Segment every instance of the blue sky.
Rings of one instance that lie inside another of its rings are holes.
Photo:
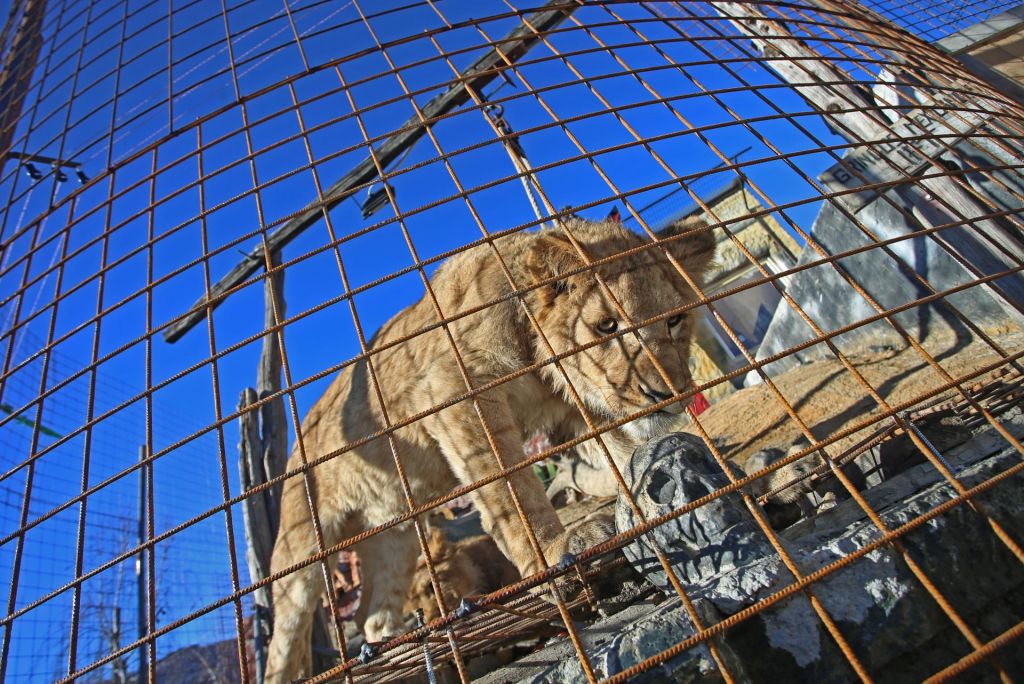
[[[79,253],[64,267],[57,315],[54,338],[83,327],[56,346],[47,388],[81,370],[91,357],[102,254],[106,229],[106,264],[125,258],[103,278],[103,309],[127,301],[103,316],[98,355],[121,351],[98,367],[95,416],[145,390],[146,249],[151,229],[154,280],[201,256],[203,222],[212,249],[230,245],[208,261],[214,281],[258,240],[236,240],[263,224],[271,227],[316,197],[290,89],[275,85],[304,68],[367,52],[339,64],[358,108],[399,98],[365,113],[369,136],[384,135],[414,114],[397,80],[388,69],[351,2],[296,2],[289,5],[303,45],[300,53],[280,1],[227,2],[238,89],[246,105],[238,107],[219,3],[178,1],[169,21],[166,2],[78,5],[51,1],[43,51],[25,115],[17,150],[75,159],[95,182],[83,190],[48,176],[35,183],[9,163],[0,182],[3,240],[41,218],[41,243],[29,272],[40,280],[26,292],[23,313],[43,311],[16,335],[15,363],[31,358],[45,341],[58,279],[50,269],[61,249],[73,193],[77,193],[66,250]],[[588,151],[627,146],[595,157],[601,168],[637,208],[673,189],[672,178],[608,111],[595,96],[540,44],[500,93],[508,122],[518,131],[540,128],[522,138],[523,147],[539,173],[541,184],[556,207],[597,203],[582,214],[602,218],[617,201],[587,160],[564,162],[580,153],[527,88],[553,87],[541,97],[560,119],[583,116],[568,127]],[[672,104],[694,126],[716,126],[706,137],[728,157],[747,147],[744,173],[776,203],[799,202],[818,193],[783,162],[756,162],[774,154],[693,84],[716,90],[740,87],[739,80],[640,7],[617,6],[648,38],[659,39],[675,65],[635,42],[637,37],[596,6],[575,14],[634,69],[662,96],[679,96]],[[549,40],[561,52],[573,53],[572,62],[614,106],[633,105],[621,114],[642,137],[679,133],[651,145],[679,177],[706,171],[721,161],[675,117],[588,36],[568,20]],[[463,199],[455,198],[424,211],[409,213],[457,192],[429,139],[423,138],[399,166],[414,169],[391,180],[417,253],[424,260],[481,237]],[[220,513],[158,546],[159,626],[207,604],[230,590],[224,519]],[[335,69],[322,69],[293,80],[320,182],[325,187],[367,155]],[[221,501],[218,433],[211,432],[163,456],[155,465],[157,532],[172,527]],[[380,227],[339,247],[354,288],[414,263],[390,208],[364,220],[350,199],[330,212],[338,235]],[[12,681],[52,677],[63,665],[71,602],[67,591],[16,621],[9,670]],[[292,377],[299,382],[360,352],[346,301],[290,324],[286,339]],[[75,505],[27,534],[17,606],[23,605],[72,579],[78,509]],[[214,387],[209,364],[154,392],[153,449],[158,451],[215,422]],[[138,401],[97,424],[91,432],[89,484],[93,485],[131,465],[146,438],[144,405]],[[131,475],[89,498],[86,570],[125,548],[123,526],[135,516],[136,476]],[[29,518],[33,519],[78,493],[86,449],[84,432],[39,459]],[[290,316],[342,294],[341,280],[330,249],[288,267],[285,293]],[[10,419],[0,427],[3,444],[0,522],[4,536],[17,527],[22,497],[31,428]],[[422,36],[388,49],[421,107],[453,73],[429,40]],[[257,283],[230,297],[213,315],[218,351],[262,331],[262,286]],[[489,232],[514,228],[535,219],[517,180],[507,179],[470,197]],[[366,336],[424,292],[415,271],[355,296]],[[210,356],[210,341],[205,322],[173,346],[154,336],[150,348],[154,386]],[[204,292],[201,262],[158,286],[151,295],[154,325],[180,314]],[[514,173],[504,148],[493,143],[450,158],[455,172],[467,187],[481,186]],[[43,424],[64,436],[86,423],[88,372],[44,402]],[[221,410],[233,411],[242,388],[255,382],[258,340],[217,360]],[[467,108],[433,128],[445,153],[494,138],[481,112]],[[233,636],[230,606],[179,629],[157,642],[161,655],[186,644]],[[372,18],[372,25],[383,42],[444,26],[425,5]],[[736,72],[787,112],[807,112],[806,104],[762,67],[745,65]],[[483,36],[470,25],[436,34],[445,51],[474,48],[451,57],[458,70],[476,59]],[[19,409],[38,393],[39,357],[11,375],[2,402]],[[786,153],[819,145],[782,119],[752,125]],[[724,92],[721,102],[745,117],[771,116],[772,109],[750,92]],[[504,4],[441,2],[449,23],[506,10]],[[321,221],[286,248],[286,260],[323,248],[329,237]],[[237,430],[233,421],[223,427],[230,493],[239,493],[235,457]],[[243,119],[248,117],[259,183],[298,171],[261,189],[257,204],[246,153]],[[90,662],[102,649],[84,612],[80,663]],[[824,153],[797,156],[798,167],[813,178],[835,161]],[[294,392],[300,415],[314,402],[331,378],[324,378]],[[814,200],[786,212],[790,220],[807,231],[819,208]],[[823,145],[840,143],[813,114],[798,119]],[[132,578],[114,568],[86,588],[102,593]],[[17,288],[23,271],[18,267],[0,277],[0,302]],[[505,34],[517,21],[509,17],[481,24],[491,40]],[[0,546],[0,578],[9,581],[15,541]],[[246,584],[240,510],[233,510],[242,585]],[[6,258],[15,260],[29,248],[30,232],[13,242]],[[202,152],[203,198],[199,191],[198,135],[209,147]],[[130,190],[157,164],[157,178]],[[0,309],[6,330],[12,301]],[[706,42],[713,55],[723,45]]]

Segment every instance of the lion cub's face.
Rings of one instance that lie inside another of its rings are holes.
[[[570,351],[584,344],[603,339],[599,344],[565,358],[562,365],[590,409],[609,418],[619,418],[662,401],[692,385],[688,362],[693,319],[700,311],[696,309],[656,321],[637,330],[640,340],[633,332],[616,335],[624,329],[694,300],[695,294],[661,248],[652,248],[610,261],[595,269],[627,315],[621,314],[591,271],[571,275],[572,271],[584,265],[576,249],[562,232],[540,233],[527,258],[529,271],[535,282],[566,273],[566,278],[538,291],[539,320],[547,338],[558,353]],[[593,223],[576,219],[569,223],[569,230],[583,248],[590,263],[621,253],[650,242],[616,222]],[[714,252],[714,239],[709,230],[684,236],[668,246],[680,266],[698,283]],[[662,432],[685,407],[683,402],[676,402],[629,426],[642,439]],[[661,238],[685,234],[704,225],[693,221],[674,225],[660,234]],[[550,365],[544,371],[555,385],[565,390],[563,377]],[[651,358],[652,354],[672,384],[668,385]],[[642,350],[641,338],[649,353]]]

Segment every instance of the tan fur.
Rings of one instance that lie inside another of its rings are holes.
[[[372,339],[372,349],[408,335],[416,336],[342,370],[305,419],[288,468],[301,466],[301,449],[310,461],[382,431],[387,426],[428,411],[467,392],[465,376],[474,388],[551,357],[510,286],[489,244],[456,255],[440,267],[430,282],[444,317],[501,300],[446,326],[462,356],[458,361],[429,296],[394,316]],[[585,428],[560,369],[549,365],[425,416],[385,437],[373,438],[309,470],[309,481],[326,546],[389,521],[409,510],[392,451],[399,454],[414,504],[444,494],[456,486],[476,482],[500,468],[521,461],[524,437],[540,430],[576,435]],[[570,272],[585,265],[563,229],[507,236],[495,243],[517,286],[524,287],[553,277],[558,280],[526,293],[523,298],[556,353],[570,352],[602,336],[594,326],[609,316],[625,326],[590,271]],[[485,529],[522,575],[531,574],[560,559],[566,550],[601,540],[567,536],[534,472],[528,468],[472,492]],[[560,364],[591,414],[599,421],[622,417],[651,404],[643,390],[670,393],[634,334],[626,334],[562,359]],[[369,642],[403,631],[402,608],[414,573],[419,549],[414,528],[408,522],[370,537],[356,545],[365,581],[357,620]],[[275,621],[266,681],[286,681],[309,673],[310,615],[323,586],[318,564],[309,565],[278,580],[273,587]],[[658,246],[596,268],[632,321],[641,321],[693,300],[693,293]],[[303,476],[287,479],[282,495],[280,528],[272,560],[272,572],[280,572],[317,552]],[[687,362],[692,313],[673,329],[663,320],[639,330],[642,339],[680,391],[692,383]],[[649,242],[616,222],[595,223],[573,218],[566,224],[592,262]],[[688,234],[668,244],[669,252],[698,280],[714,251],[714,239],[707,230]],[[616,458],[625,461],[635,444],[664,431],[684,408],[680,404],[630,424],[621,431]],[[539,557],[516,510],[513,491],[529,521],[543,557]],[[684,234],[701,225],[693,221],[670,227],[665,237]],[[372,380],[375,375],[387,412],[383,412]],[[581,535],[595,534],[603,526],[590,524]]]
[[[433,565],[437,575],[445,605],[451,608],[457,606],[462,598],[487,593],[518,580],[519,576],[515,568],[501,553],[493,539],[485,535],[476,536],[454,542],[447,541],[440,530],[434,529],[431,534],[429,548]],[[423,610],[425,621],[433,620],[441,615],[425,559],[421,554],[404,608],[405,614],[414,614],[417,609]]]

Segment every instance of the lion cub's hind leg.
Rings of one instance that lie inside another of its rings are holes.
[[[361,627],[367,642],[376,642],[406,632],[403,610],[406,598],[412,583],[419,551],[419,546],[414,526],[409,522],[370,537],[355,547],[360,562],[362,582],[359,608],[356,615],[356,621]]]
[[[311,653],[308,646],[311,634],[313,611],[324,586],[322,579],[317,577],[320,565],[315,563],[288,575],[274,583],[274,633],[270,644],[265,681],[269,684],[277,684],[291,681],[311,674]],[[285,567],[289,564],[284,561],[280,566]]]
[[[273,584],[274,632],[270,643],[265,681],[269,683],[287,682],[312,674],[310,644],[313,613],[325,589],[321,563],[315,562],[285,575]],[[285,482],[282,500],[280,527],[271,561],[271,573],[276,574],[304,561],[317,552],[310,510],[306,502],[303,481],[299,478],[293,478]],[[347,529],[347,517],[344,510],[333,505],[330,499],[318,496],[317,509],[323,532],[323,540],[326,547],[336,544]]]

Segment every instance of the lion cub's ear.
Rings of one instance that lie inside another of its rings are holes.
[[[665,244],[670,252],[691,276],[700,281],[711,263],[715,253],[716,241],[712,230],[699,230],[706,227],[707,223],[702,218],[690,217],[671,224],[656,233],[659,239],[665,239],[683,236]]]
[[[563,235],[557,234],[539,234],[525,255],[525,267],[533,283],[556,277],[582,267],[584,265],[572,243]],[[538,291],[546,304],[559,295],[571,292],[575,289],[575,281],[579,274],[557,280]]]

